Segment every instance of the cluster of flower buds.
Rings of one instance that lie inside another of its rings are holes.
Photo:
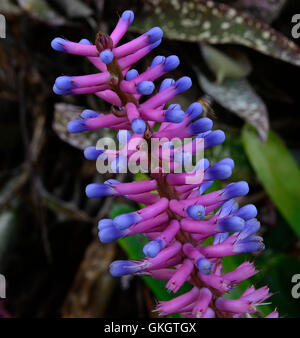
[[[222,257],[264,250],[263,239],[256,234],[260,227],[255,206],[251,204],[240,207],[234,199],[248,194],[248,184],[244,181],[232,183],[217,191],[207,192],[215,180],[230,178],[234,165],[233,160],[226,158],[212,165],[204,158],[199,160],[192,171],[175,172],[179,165],[191,163],[196,152],[195,145],[200,140],[203,150],[221,143],[226,139],[222,130],[212,130],[212,120],[202,116],[203,108],[200,102],[193,103],[184,111],[179,104],[172,104],[166,107],[167,102],[191,87],[192,81],[188,76],[176,80],[165,77],[157,90],[153,82],[179,66],[178,56],[156,56],[149,67],[141,74],[131,67],[160,44],[163,33],[159,27],[155,27],[131,41],[122,45],[117,45],[134,19],[134,12],[127,10],[121,16],[111,36],[99,32],[94,45],[85,39],[77,43],[56,37],[51,44],[55,50],[85,57],[100,71],[94,74],[81,76],[61,76],[56,79],[53,89],[56,94],[94,94],[112,105],[110,114],[104,114],[91,110],[84,110],[81,115],[82,119],[71,121],[68,125],[69,132],[75,133],[104,128],[118,129],[118,141],[124,146],[120,151],[89,146],[83,153],[88,160],[97,160],[102,156],[108,161],[113,172],[120,172],[129,163],[148,159],[152,156],[147,149],[144,153],[140,151],[142,143],[150,144],[154,138],[165,140],[157,154],[155,171],[149,171],[149,179],[140,182],[124,183],[111,179],[101,184],[91,184],[86,187],[86,195],[91,198],[99,198],[103,196],[123,196],[146,206],[135,212],[123,214],[112,219],[101,219],[98,225],[100,242],[107,243],[135,234],[145,234],[150,241],[143,248],[145,258],[140,261],[114,261],[109,268],[112,276],[122,276],[130,274],[144,275],[166,281],[166,288],[175,294],[186,281],[191,285],[190,291],[167,301],[159,301],[156,310],[162,315],[178,313],[186,317],[249,317],[258,312],[257,307],[271,296],[267,287],[256,289],[250,286],[239,299],[229,299],[223,296],[242,281],[258,273],[252,262],[246,261],[233,271],[224,273],[222,266]],[[172,138],[189,139],[188,152],[183,146],[175,147]],[[166,172],[162,165],[165,155],[165,149],[170,157],[170,171]],[[267,317],[277,317],[279,313],[275,311]]]

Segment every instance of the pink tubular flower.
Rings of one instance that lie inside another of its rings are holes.
[[[105,128],[119,130],[117,137],[123,147],[119,150],[94,147],[85,148],[84,155],[88,160],[106,159],[114,173],[118,173],[128,166],[151,159],[146,168],[150,178],[140,182],[122,183],[110,179],[102,184],[93,183],[86,186],[86,195],[91,198],[107,196],[121,196],[145,205],[142,209],[110,219],[103,219],[98,222],[99,238],[103,243],[110,243],[120,238],[143,233],[150,241],[142,248],[146,258],[139,261],[115,261],[109,266],[112,276],[122,276],[130,274],[144,275],[166,281],[167,290],[176,294],[184,283],[190,283],[191,290],[168,301],[160,301],[156,310],[161,316],[177,313],[187,318],[250,317],[255,315],[265,300],[271,296],[267,287],[257,289],[250,287],[237,299],[229,299],[223,296],[241,282],[257,273],[254,264],[247,261],[228,273],[223,271],[222,257],[264,250],[262,238],[256,234],[260,227],[255,206],[251,204],[239,208],[234,198],[246,195],[250,189],[245,181],[231,183],[219,190],[206,193],[214,181],[229,178],[234,168],[233,160],[226,158],[212,165],[203,157],[192,170],[177,171],[183,165],[189,165],[197,153],[197,145],[201,145],[203,150],[224,142],[225,134],[220,130],[212,131],[213,121],[201,116],[203,108],[200,102],[192,103],[185,111],[178,103],[167,106],[167,102],[190,88],[192,84],[190,77],[183,77],[177,80],[165,78],[156,91],[154,82],[177,67],[180,62],[177,56],[156,56],[149,67],[140,74],[133,66],[161,43],[163,31],[157,26],[128,43],[118,45],[134,18],[133,11],[127,10],[121,16],[111,35],[97,33],[95,45],[84,38],[78,43],[56,37],[50,44],[57,51],[84,56],[98,69],[98,73],[81,76],[61,76],[56,79],[53,89],[55,93],[60,95],[77,94],[93,94],[112,105],[110,114],[104,114],[88,109],[83,111],[80,119],[69,122],[68,127],[69,132],[76,133]],[[150,151],[152,143],[157,138],[163,140],[154,157]],[[181,140],[188,137],[188,142],[183,146],[175,145],[173,138]],[[274,311],[266,317],[271,318],[278,317],[278,312]],[[164,162],[169,159],[169,173],[164,166]],[[160,126],[154,129],[155,124]]]

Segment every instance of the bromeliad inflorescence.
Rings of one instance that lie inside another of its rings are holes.
[[[56,37],[50,44],[55,50],[86,57],[100,72],[82,76],[61,76],[56,79],[53,89],[56,94],[94,94],[112,105],[110,114],[102,114],[92,110],[84,110],[81,115],[82,119],[71,121],[68,125],[69,132],[75,133],[102,128],[119,129],[118,138],[124,148],[116,150],[88,146],[83,155],[90,161],[101,158],[108,163],[113,172],[121,172],[130,163],[147,162],[149,179],[141,182],[123,183],[112,179],[100,184],[91,184],[86,187],[86,195],[91,198],[122,195],[129,199],[145,205],[142,209],[110,219],[99,220],[99,238],[105,244],[133,234],[145,234],[150,241],[142,248],[146,258],[140,261],[116,261],[111,264],[110,271],[113,276],[122,276],[130,274],[147,275],[167,282],[166,288],[175,294],[186,281],[192,285],[191,290],[169,301],[159,301],[156,310],[162,315],[178,313],[186,317],[251,317],[258,312],[257,306],[271,296],[268,287],[248,288],[239,299],[229,299],[223,296],[242,281],[258,273],[252,262],[246,261],[233,271],[224,273],[222,267],[222,257],[264,250],[262,238],[256,235],[260,227],[255,206],[251,204],[239,208],[234,198],[246,195],[249,189],[245,181],[228,184],[224,189],[207,193],[214,181],[230,177],[234,166],[233,160],[226,158],[212,165],[204,158],[197,160],[193,170],[181,172],[177,169],[183,165],[191,164],[196,154],[195,146],[200,142],[203,150],[224,142],[225,136],[221,130],[211,130],[213,123],[208,117],[201,117],[203,107],[199,102],[192,103],[185,112],[178,103],[166,106],[167,102],[191,87],[192,83],[190,77],[183,77],[177,80],[166,78],[161,82],[159,90],[155,90],[154,81],[176,68],[180,64],[177,56],[156,56],[147,70],[141,74],[131,67],[161,43],[163,32],[159,27],[155,27],[133,40],[120,46],[117,45],[134,19],[134,13],[128,10],[123,13],[111,35],[98,32],[94,46],[86,38],[77,43]],[[150,151],[153,139],[163,140],[155,156]],[[187,140],[188,151],[184,146],[175,146],[174,138]],[[169,160],[169,172],[163,165],[167,153]],[[277,317],[279,313],[275,311],[266,317]],[[149,146],[142,150],[143,143]]]

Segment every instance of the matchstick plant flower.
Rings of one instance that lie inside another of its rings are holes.
[[[228,157],[212,165],[207,159],[201,157],[191,171],[177,172],[179,166],[191,164],[196,153],[195,147],[200,141],[203,150],[222,143],[226,138],[222,130],[212,130],[213,120],[202,116],[203,108],[200,102],[193,103],[185,110],[178,104],[167,105],[169,101],[190,88],[192,84],[191,78],[185,76],[176,80],[166,77],[157,88],[154,82],[179,66],[179,58],[175,55],[155,57],[149,67],[140,74],[133,66],[161,43],[163,31],[157,26],[129,42],[118,45],[134,18],[133,11],[127,10],[121,16],[112,34],[98,33],[94,44],[84,38],[77,43],[56,37],[51,43],[52,48],[58,51],[86,57],[98,70],[95,74],[76,76],[61,76],[56,79],[53,89],[56,94],[63,95],[94,94],[111,105],[111,113],[105,114],[87,109],[82,112],[81,119],[70,121],[67,128],[71,134],[106,128],[118,130],[117,138],[123,149],[114,150],[93,146],[85,149],[84,156],[89,160],[105,159],[114,173],[122,172],[129,164],[146,161],[149,178],[141,182],[122,183],[112,178],[102,184],[93,183],[86,186],[86,195],[90,198],[99,198],[105,196],[121,196],[144,205],[140,210],[120,215],[112,219],[98,220],[99,240],[105,244],[135,234],[144,234],[149,240],[142,250],[146,258],[139,261],[131,260],[120,260],[110,263],[110,273],[117,277],[131,274],[148,276],[165,281],[167,290],[175,294],[171,301],[160,301],[155,310],[162,316],[177,313],[185,317],[207,318],[222,317],[253,317],[259,312],[258,307],[271,296],[268,287],[246,289],[239,299],[227,299],[226,294],[240,283],[258,272],[252,262],[246,261],[231,272],[223,272],[223,257],[245,253],[257,252],[264,249],[263,239],[256,234],[260,227],[255,206],[251,204],[240,207],[234,199],[246,195],[250,189],[245,181],[231,183],[217,191],[207,192],[215,180],[228,179],[234,168],[234,161]],[[153,139],[164,140],[155,157],[149,153]],[[179,296],[175,295],[185,282],[191,285],[190,291]],[[188,147],[175,146],[173,138],[189,140]],[[169,171],[165,170],[163,163],[169,155]],[[275,311],[266,317],[277,317],[279,313]],[[143,143],[150,146],[142,151]],[[156,166],[151,165],[155,158]]]

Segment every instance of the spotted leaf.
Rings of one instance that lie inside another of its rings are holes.
[[[212,1],[198,0],[188,0],[184,1],[174,0],[145,0],[147,6],[145,6],[145,17],[136,21],[133,27],[136,31],[143,31],[154,26],[160,26],[164,30],[165,36],[171,39],[190,41],[207,42],[213,44],[223,44],[227,43],[244,45],[265,54],[296,65],[300,65],[300,47],[280,33],[273,29],[265,23],[259,21],[250,15],[224,4]]]
[[[227,79],[223,81],[222,86],[209,81],[201,72],[198,76],[200,84],[205,92],[212,97],[221,105],[251,124],[256,128],[262,140],[266,140],[269,127],[269,122],[267,108],[263,101],[255,92],[246,79]]]

